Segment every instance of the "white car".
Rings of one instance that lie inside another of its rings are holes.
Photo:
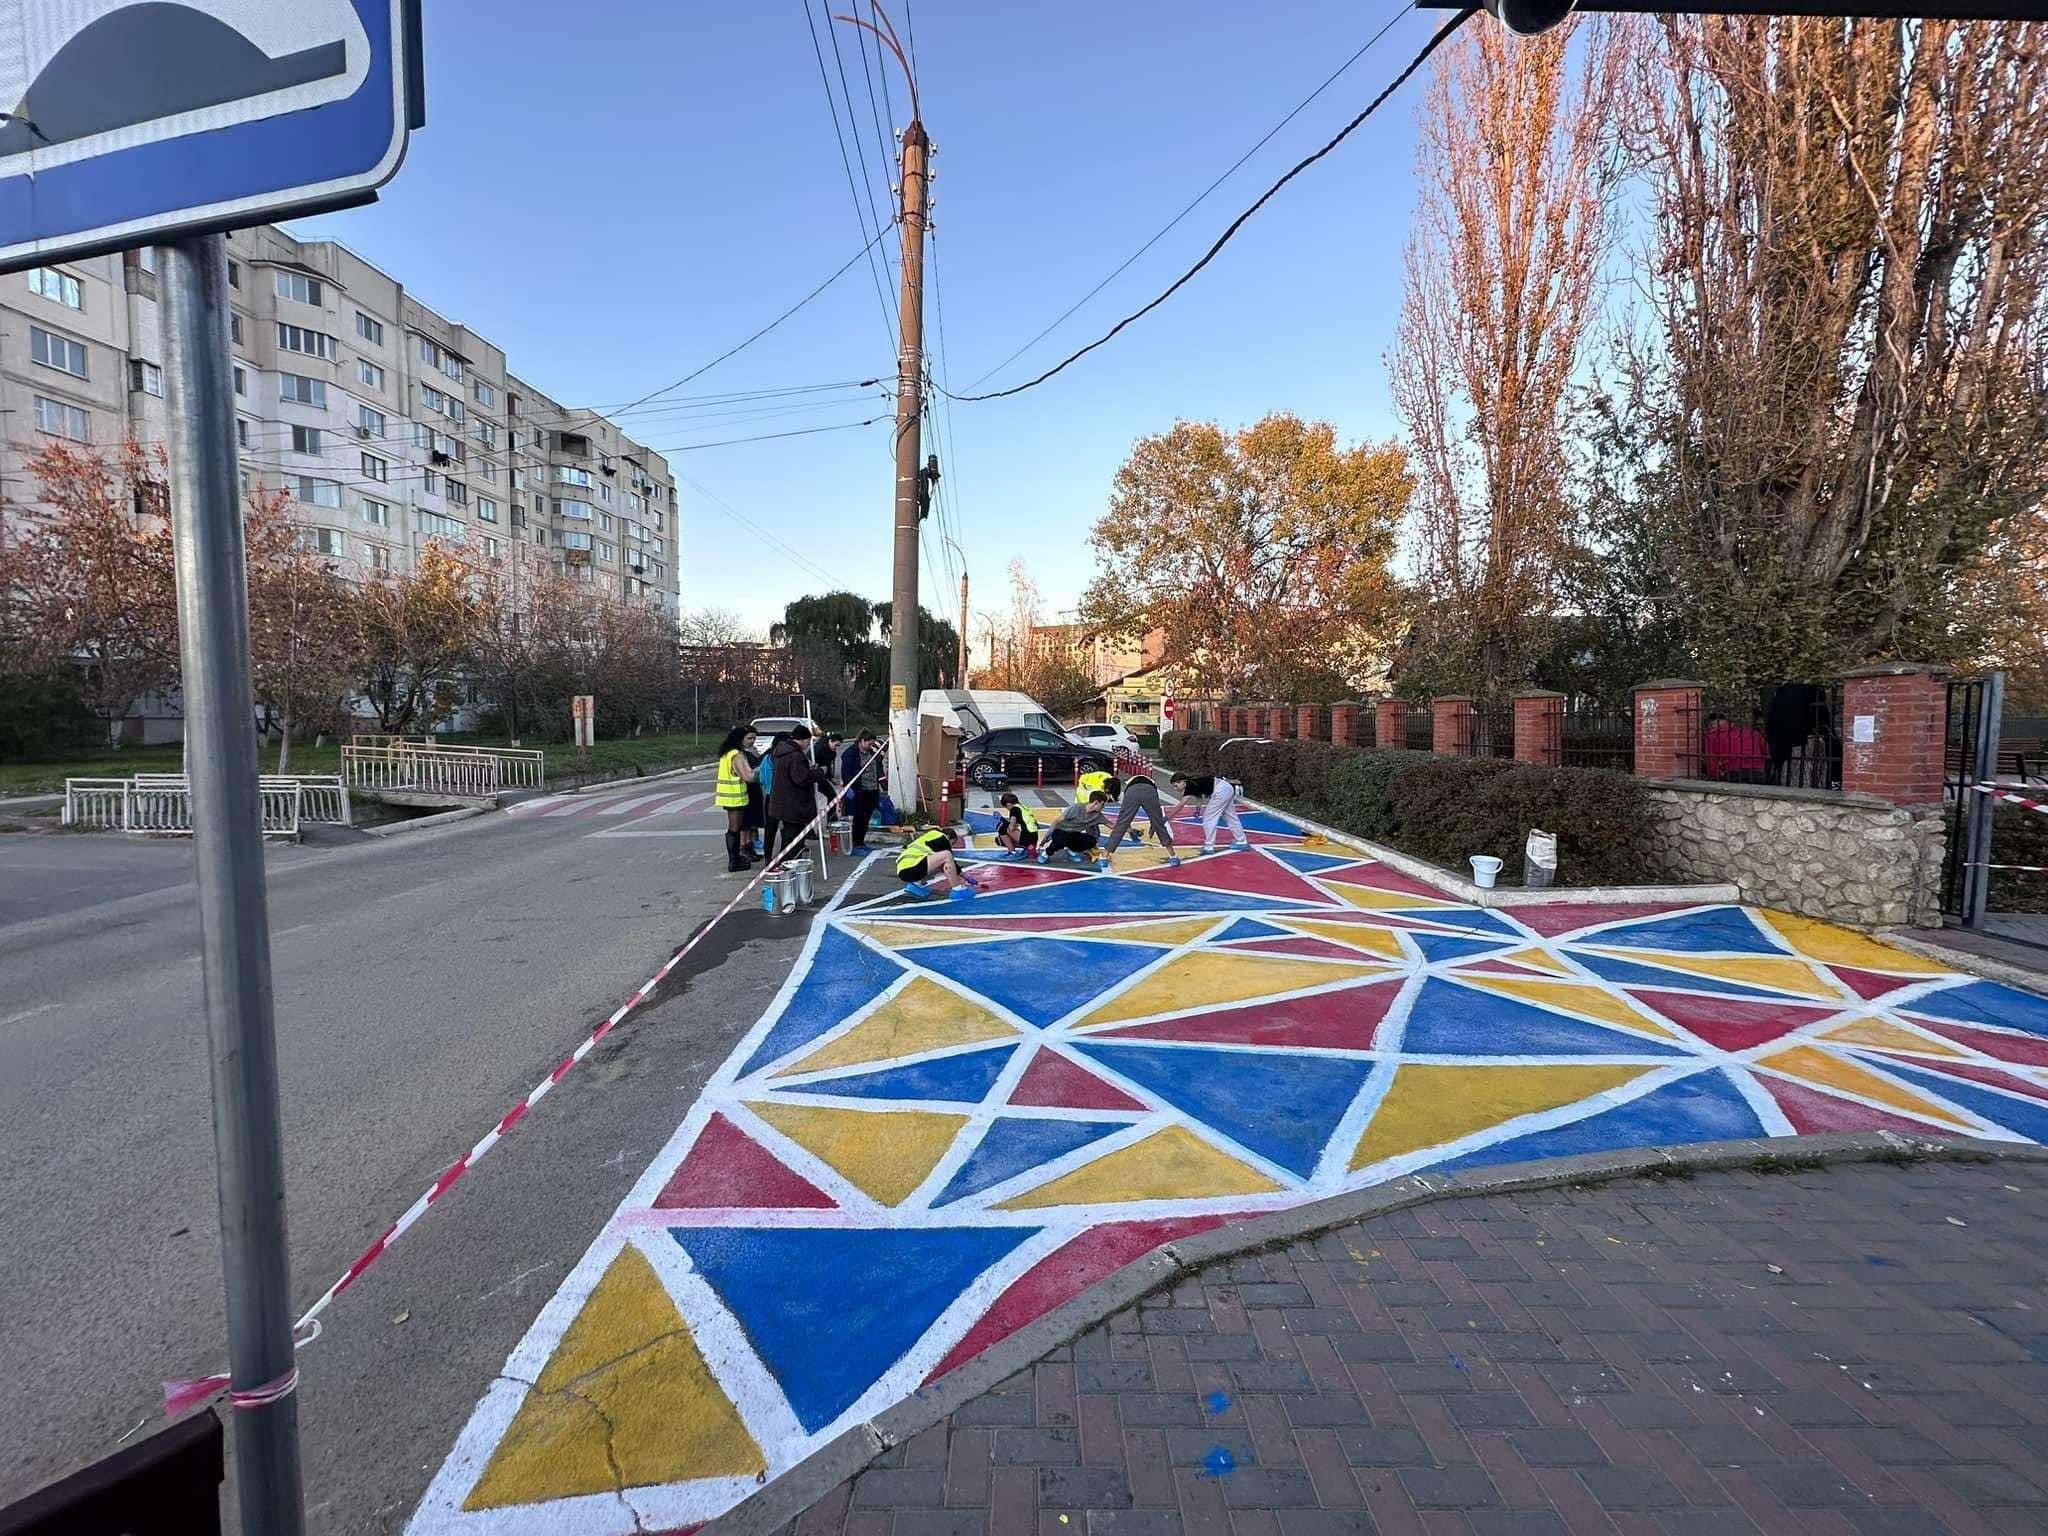
[[[1068,739],[1078,744],[1111,752],[1122,749],[1135,753],[1141,750],[1135,736],[1122,724],[1083,723],[1066,731]]]

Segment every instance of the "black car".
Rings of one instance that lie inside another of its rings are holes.
[[[1080,773],[1093,770],[1113,771],[1113,761],[1107,753],[1079,744],[1051,732],[1030,728],[1003,728],[972,737],[962,744],[961,757],[965,777],[978,787],[989,788],[1006,781],[1012,784],[1073,783]]]

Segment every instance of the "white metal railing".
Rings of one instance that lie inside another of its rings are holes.
[[[352,825],[352,809],[346,784],[341,776],[337,775],[264,775],[259,780],[259,788],[265,790],[297,787],[300,792],[300,821]],[[188,784],[188,776],[180,774],[136,774],[132,782],[139,788],[179,788]]]
[[[188,836],[193,834],[190,788],[185,777],[173,775],[140,775],[130,779],[67,779],[63,823],[68,826],[93,827],[144,835]],[[263,836],[299,838],[305,787],[294,779],[262,779],[259,784]],[[345,792],[341,805],[346,812]]]
[[[540,788],[544,782],[545,760],[542,751],[469,747],[426,747],[403,744],[385,748],[343,747],[342,756],[343,779],[351,788],[373,790],[401,790],[463,798],[488,798],[507,788]]]

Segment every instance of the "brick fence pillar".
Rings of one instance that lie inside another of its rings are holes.
[[[1333,745],[1353,747],[1360,745],[1359,733],[1361,706],[1355,702],[1348,701],[1331,706],[1329,713],[1328,738]]]
[[[1443,696],[1432,700],[1432,752],[1441,755],[1468,756],[1471,751],[1474,708],[1473,701],[1469,696]]]
[[[1248,706],[1239,704],[1231,706],[1227,713],[1225,733],[1234,736],[1250,735],[1250,712]]]
[[[1286,739],[1293,735],[1295,712],[1293,706],[1276,702],[1268,706],[1266,735],[1275,739]]]
[[[1513,701],[1514,756],[1516,761],[1550,767],[1562,766],[1562,727],[1564,695],[1552,691],[1532,690],[1516,694]]]
[[[1403,749],[1406,745],[1407,718],[1410,706],[1407,700],[1393,697],[1377,699],[1374,708],[1375,745],[1382,749]]]
[[[1701,774],[1703,683],[1687,680],[1661,680],[1637,686],[1634,691],[1634,744],[1636,776],[1647,778],[1698,778]]]
[[[1316,705],[1300,705],[1296,712],[1296,735],[1303,740],[1326,741],[1330,740],[1331,712],[1328,707]]]
[[[1842,765],[1844,791],[1869,793],[1902,806],[1934,804],[1943,799],[1946,734],[1946,672],[1939,667],[1899,662],[1847,672],[1843,682]]]

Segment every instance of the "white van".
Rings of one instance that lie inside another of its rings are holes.
[[[919,716],[936,716],[958,729],[966,739],[997,729],[1032,728],[1063,736],[1063,728],[1034,698],[1022,692],[995,690],[931,690],[922,691],[919,701]]]

